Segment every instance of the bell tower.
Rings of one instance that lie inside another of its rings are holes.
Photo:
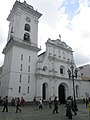
[[[10,41],[9,40],[13,39],[19,42],[30,44],[32,46],[33,46],[37,47],[38,41],[38,20],[41,16],[42,14],[38,12],[35,10],[34,10],[33,6],[27,4],[25,0],[23,3],[22,3],[18,1],[16,1],[9,15],[8,16],[7,20],[10,21],[9,30],[8,36],[8,40],[6,41]]]
[[[2,86],[2,97],[7,96],[9,96],[9,98],[20,96],[21,98],[22,96],[27,100],[25,101],[29,101],[33,99],[35,95],[36,91],[36,79],[35,75],[37,58],[38,58],[38,53],[40,49],[38,47],[38,21],[42,14],[35,10],[34,10],[33,6],[30,5],[25,2],[27,1],[25,1],[22,3],[18,1],[16,1],[7,19],[10,23],[9,26],[9,30],[8,34],[7,43],[4,49],[3,50],[3,54],[5,55],[3,67],[2,84],[3,88]]]

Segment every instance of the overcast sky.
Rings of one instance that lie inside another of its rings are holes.
[[[61,36],[61,40],[63,41],[69,46],[73,49],[74,53],[74,57],[76,65],[79,66],[81,65],[90,63],[90,0],[26,0],[27,3],[33,6],[36,11],[36,8],[39,12],[43,14],[41,18],[39,20],[39,32],[38,37],[39,47],[41,44],[42,50],[42,52],[45,51],[45,42],[46,42],[48,38],[55,39],[59,38],[59,33]],[[0,3],[0,66],[3,64],[4,56],[2,53],[2,51],[7,41],[8,32],[8,28],[9,22],[6,20],[9,13],[12,8],[12,7],[16,0],[2,0]],[[25,0],[19,0],[22,2]]]

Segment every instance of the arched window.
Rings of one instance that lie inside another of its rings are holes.
[[[29,32],[30,32],[30,25],[29,24],[25,24],[25,28],[24,29]]]
[[[30,37],[29,33],[25,33],[24,36],[24,40],[28,42],[30,42]]]
[[[60,74],[64,75],[65,73],[65,67],[64,66],[60,66]]]

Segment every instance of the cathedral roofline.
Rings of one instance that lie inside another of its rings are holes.
[[[12,16],[16,11],[17,14],[17,8],[19,8],[26,11],[26,12],[30,13],[39,18],[43,15],[36,10],[34,10],[33,6],[30,5],[26,3],[26,2],[25,0],[22,4],[20,1],[16,1],[14,5],[13,6],[12,10],[11,10],[9,15],[8,16],[7,20],[10,21],[10,20]]]
[[[70,47],[64,42],[59,39],[53,40],[52,41],[49,37],[46,43],[46,45],[49,44],[59,47],[63,49],[65,49],[69,51],[73,52],[71,47]]]

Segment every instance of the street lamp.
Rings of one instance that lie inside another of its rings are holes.
[[[74,78],[77,78],[77,73],[78,71],[75,67],[75,70],[73,65],[72,64],[69,70],[68,68],[68,72],[67,70],[69,77],[69,79],[72,78],[73,84],[73,91],[74,103],[74,107],[75,111],[78,111],[76,102],[75,95],[75,89]]]

